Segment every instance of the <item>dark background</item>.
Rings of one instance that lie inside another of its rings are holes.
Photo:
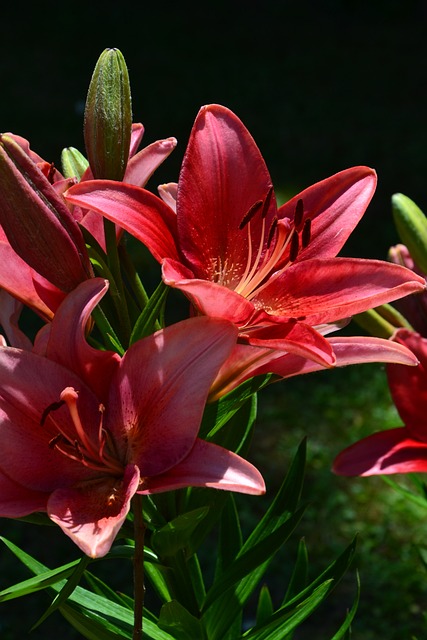
[[[144,144],[172,135],[178,138],[179,146],[155,175],[148,187],[177,178],[187,138],[199,107],[216,101],[234,110],[254,136],[269,166],[277,191],[286,196],[351,165],[366,164],[378,170],[378,190],[365,216],[344,250],[347,255],[385,258],[389,246],[398,241],[391,219],[390,197],[396,191],[404,192],[427,211],[427,132],[426,121],[427,3],[422,0],[362,0],[358,2],[332,0],[280,1],[222,0],[212,3],[175,2],[34,4],[25,7],[15,2],[0,10],[0,131],[11,131],[29,139],[34,150],[58,165],[62,147],[74,146],[84,151],[82,130],[84,101],[94,66],[104,47],[118,47],[124,55],[129,69],[132,89],[134,120],[143,122],[146,129]],[[420,589],[408,604],[400,602],[415,571],[406,570],[404,588],[399,581],[405,570],[401,548],[392,535],[398,527],[396,512],[389,508],[390,527],[385,530],[380,515],[373,513],[371,527],[366,534],[367,513],[375,509],[375,496],[366,498],[366,479],[341,485],[353,493],[347,505],[333,505],[318,527],[316,511],[312,525],[313,546],[322,549],[321,532],[330,534],[338,520],[349,519],[347,545],[355,530],[348,513],[361,495],[369,507],[362,504],[360,528],[368,542],[375,525],[375,560],[370,565],[369,549],[362,558],[367,568],[362,579],[361,619],[372,634],[362,632],[361,638],[392,638],[393,617],[396,610],[412,622],[417,594],[424,603],[425,591]],[[317,451],[314,435],[313,485],[319,492],[319,478],[330,478],[329,466],[334,452],[356,440],[344,432],[345,445],[338,444],[330,423],[336,424],[336,434],[345,430],[357,414],[350,401],[360,402],[375,418],[376,386],[369,405],[361,392],[362,379],[348,382],[337,372],[343,387],[332,388],[332,395],[339,407],[331,418],[331,388],[311,385],[302,378],[290,390],[286,407],[278,414],[279,401],[263,405],[268,427],[277,431],[263,439],[268,461],[277,447],[276,433],[283,434],[287,420],[291,435],[300,417],[301,425],[294,438],[320,430],[327,455],[315,466]],[[62,549],[55,529],[35,536],[35,529],[3,519],[0,531],[28,551],[34,541],[34,555],[51,566],[61,563]],[[1,606],[0,636],[20,624],[24,634],[43,610],[44,601],[19,601]],[[28,576],[3,549],[0,566],[4,585]],[[329,485],[316,504],[318,509],[347,498]],[[54,637],[59,616],[29,637]],[[65,554],[75,558],[75,549],[64,540]],[[411,637],[397,625],[395,638]],[[404,513],[399,529],[410,530]],[[75,633],[61,629],[61,637],[76,637]],[[378,549],[387,548],[383,565]],[[289,440],[283,441],[281,451],[289,451]],[[319,630],[319,640],[333,635]],[[319,415],[328,423],[322,432]],[[390,575],[395,567],[401,567],[401,574]],[[316,415],[307,417],[306,404]],[[322,568],[332,560],[320,558]],[[380,415],[375,426],[385,426]],[[381,625],[388,618],[388,631]],[[346,399],[349,409],[342,414]],[[313,402],[304,403],[309,394]]]
[[[369,211],[346,249],[347,254],[384,257],[389,245],[397,240],[391,221],[390,196],[399,190],[427,209],[425,181],[427,167],[426,88],[426,37],[427,3],[421,0],[361,0],[357,2],[332,0],[285,1],[221,0],[213,3],[157,2],[132,4],[108,3],[32,4],[23,11],[18,2],[2,9],[0,47],[1,83],[0,130],[16,132],[30,139],[33,148],[47,159],[58,163],[62,147],[72,145],[84,151],[82,136],[82,112],[89,81],[98,56],[106,46],[120,48],[128,64],[132,87],[134,120],[143,122],[146,128],[145,143],[174,134],[180,145],[156,175],[154,184],[176,179],[190,129],[200,105],[213,102],[222,103],[236,112],[250,130],[265,157],[277,189],[290,194],[351,165],[366,164],[378,170],[379,188]]]

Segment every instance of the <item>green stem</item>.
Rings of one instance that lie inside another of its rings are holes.
[[[132,640],[142,640],[143,634],[143,611],[145,590],[144,579],[144,537],[145,529],[143,520],[142,499],[141,495],[135,494],[132,500],[134,520],[135,551],[134,556],[134,626]]]
[[[127,346],[131,332],[131,326],[124,293],[118,249],[117,244],[115,224],[104,218],[104,226],[105,240],[109,267],[112,274],[115,287],[110,289],[111,296],[113,300],[118,316],[121,331],[120,332],[123,341]]]

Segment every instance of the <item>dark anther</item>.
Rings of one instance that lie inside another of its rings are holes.
[[[263,202],[262,200],[258,200],[250,207],[248,211],[243,218],[239,226],[239,229],[242,230],[250,221],[262,207],[263,206]]]
[[[295,261],[297,257],[299,249],[299,238],[297,232],[292,235],[290,246],[290,253],[289,258],[291,262]]]
[[[46,407],[43,412],[40,421],[40,425],[43,426],[50,412],[57,410],[65,404],[65,400],[60,400],[62,401],[55,402]]]
[[[311,235],[311,219],[307,218],[304,223],[301,236],[302,245],[303,249],[307,247],[310,241]]]
[[[262,218],[264,218],[267,216],[270,206],[273,194],[273,186],[271,185],[267,193],[263,206],[262,214]]]
[[[278,219],[279,218],[275,217],[272,222],[268,235],[267,242],[267,248],[269,248],[271,244],[275,232],[277,228],[278,223]]]
[[[296,204],[294,218],[294,224],[296,231],[300,231],[302,227],[302,223],[304,212],[303,199],[299,198]]]

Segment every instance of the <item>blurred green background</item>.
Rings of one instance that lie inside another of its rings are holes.
[[[426,113],[427,5],[423,0],[285,1],[222,0],[196,4],[183,2],[35,4],[22,8],[19,2],[2,8],[0,47],[1,92],[0,107],[0,131],[11,131],[28,138],[34,150],[58,165],[62,147],[71,145],[83,150],[82,120],[86,92],[96,60],[105,47],[119,47],[127,60],[132,87],[134,119],[146,125],[144,144],[172,135],[177,137],[180,145],[155,175],[149,187],[176,179],[190,129],[200,105],[216,102],[233,109],[250,130],[265,157],[278,193],[289,195],[344,168],[363,163],[378,170],[378,190],[364,218],[343,251],[345,255],[385,258],[388,247],[399,240],[391,221],[390,200],[392,193],[402,191],[427,211],[427,140]],[[308,435],[308,464],[306,496],[311,505],[298,530],[307,539],[313,570],[322,570],[359,531],[360,535],[358,562],[362,585],[362,600],[354,628],[355,640],[427,638],[423,612],[427,610],[425,575],[413,544],[425,539],[426,513],[407,503],[378,479],[337,479],[328,471],[338,450],[373,430],[400,423],[391,403],[381,366],[366,365],[342,371],[325,372],[274,386],[261,394],[259,422],[252,455],[273,489],[303,435]],[[47,532],[2,520],[0,531],[53,567],[59,556],[76,557],[71,542],[58,543],[55,530]],[[36,620],[44,596],[0,606],[0,638],[15,640]],[[298,638],[329,639],[351,603],[354,592],[354,571],[338,596]],[[1,588],[24,576],[5,551],[0,551]],[[78,637],[63,631],[59,617],[33,633],[32,638],[54,638],[59,628],[64,639]],[[287,579],[292,553],[288,551],[272,577],[273,585]]]

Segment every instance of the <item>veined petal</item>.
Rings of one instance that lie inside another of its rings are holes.
[[[393,400],[400,415],[408,430],[408,436],[416,438],[427,443],[427,339],[414,332],[404,329],[400,329],[395,333],[394,340],[412,350],[419,361],[418,366],[409,368],[403,366],[391,365],[387,367],[388,381]]]
[[[160,198],[141,188],[128,184],[105,180],[83,181],[68,190],[65,195],[66,200],[71,203],[96,212],[111,220],[142,242],[159,262],[166,257],[178,260],[179,258],[175,242],[176,236],[176,217],[174,213]]]
[[[375,171],[367,167],[358,166],[340,172],[307,188],[278,209],[278,218],[293,218],[297,202],[301,199],[303,203],[305,216],[311,218],[311,239],[307,247],[301,250],[298,255],[298,261],[319,257],[324,258],[336,256],[363,215],[375,191],[377,179]]]
[[[405,427],[376,432],[344,450],[336,458],[333,465],[333,472],[339,475],[352,476],[365,476],[387,474],[419,472],[427,472],[427,443],[411,438],[408,431]]]
[[[210,390],[209,402],[215,401],[251,377],[271,373],[286,378],[322,370],[326,367],[319,362],[299,356],[294,353],[288,353],[284,355],[281,351],[238,344],[220,370]],[[416,356],[406,347],[393,341],[371,337],[359,336],[357,337],[333,337],[327,338],[335,357],[335,367],[374,362],[384,362],[415,366],[418,362]]]
[[[130,462],[138,465],[142,476],[150,476],[164,473],[183,459],[194,445],[210,386],[222,363],[228,356],[236,341],[237,331],[231,323],[211,318],[193,318],[170,326],[132,345],[123,357],[111,384],[106,427],[127,450],[120,453]]]
[[[255,495],[265,494],[265,486],[263,478],[259,472],[253,465],[236,454],[214,444],[197,439],[189,454],[179,463],[172,468],[166,473],[151,477],[144,477],[142,488],[138,493],[148,494],[172,490],[190,486],[200,486],[226,490]]]
[[[101,278],[94,278],[84,282],[68,295],[57,311],[50,327],[50,334],[46,351],[46,356],[76,373],[94,392],[101,401],[105,402],[111,377],[120,360],[120,356],[112,351],[101,351],[90,346],[86,339],[86,328],[92,311],[105,294],[109,286],[108,281]]]
[[[311,326],[300,322],[288,321],[248,331],[247,336],[247,340],[249,344],[259,347],[263,347],[288,352],[314,360],[323,366],[333,366],[335,363],[335,357],[333,351],[329,342]],[[242,332],[239,337],[242,339]]]
[[[177,200],[178,231],[181,249],[196,277],[210,279],[213,271],[218,268],[217,261],[219,257],[227,259],[227,265],[222,265],[238,279],[246,269],[249,243],[248,228],[239,228],[249,210],[258,202],[265,202],[272,189],[271,179],[263,158],[254,140],[244,125],[234,113],[222,106],[214,104],[202,107],[197,116],[191,132],[180,173]],[[261,216],[257,216],[251,223],[252,240],[258,249],[260,241],[262,222]],[[273,196],[265,221],[270,224],[276,210],[275,200]]]
[[[163,281],[169,286],[180,289],[189,299],[197,310],[201,313],[208,316],[226,319],[238,325],[246,324],[255,311],[252,303],[239,294],[225,287],[210,281],[197,279],[192,277],[191,271],[176,261],[165,259],[162,264],[162,271]]]
[[[129,511],[130,501],[137,489],[139,481],[139,469],[133,465],[128,465],[122,478],[105,478],[68,489],[59,489],[51,494],[46,509],[51,520],[60,526],[64,533],[87,555],[94,558],[103,556],[109,551],[114,540]]]
[[[176,147],[177,141],[175,138],[171,137],[164,140],[158,140],[144,148],[131,158],[128,162],[123,180],[124,182],[138,186],[144,187],[154,172]]]
[[[315,325],[338,320],[394,300],[408,294],[424,291],[426,286],[425,279],[401,266],[377,260],[372,260],[345,258],[303,260],[291,266],[281,274],[274,277],[257,295],[256,301],[266,309],[272,308],[274,314],[295,317],[303,316],[308,324]]]

